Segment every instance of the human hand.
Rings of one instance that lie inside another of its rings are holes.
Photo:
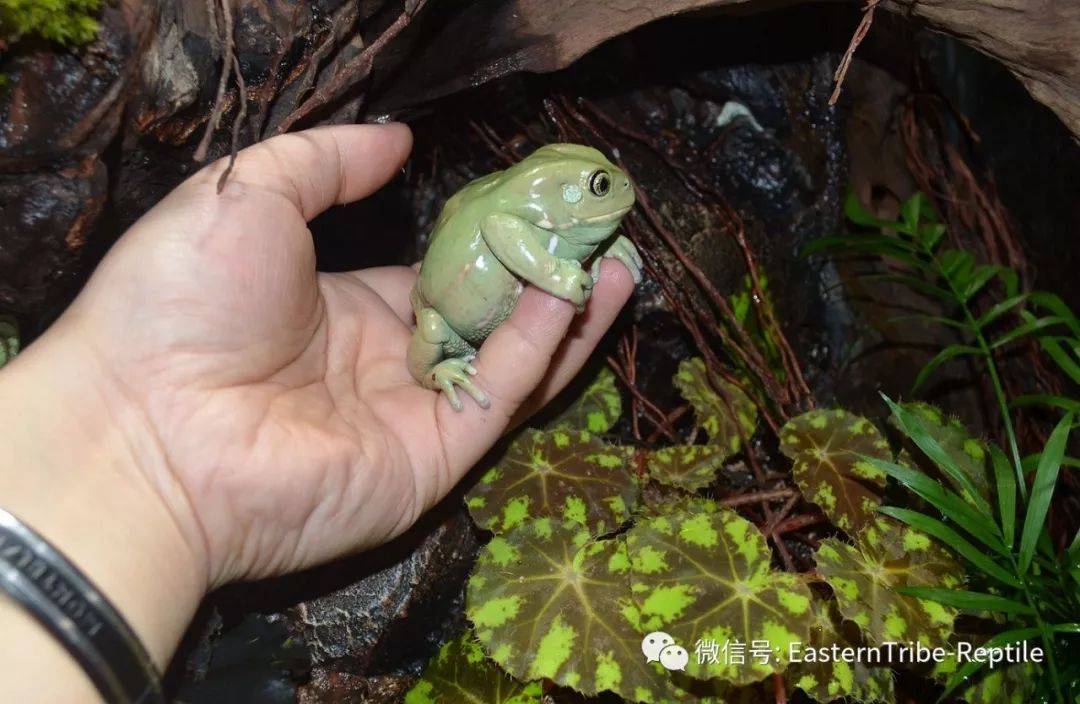
[[[573,306],[531,288],[525,292],[511,318],[489,337],[476,358],[477,381],[492,398],[488,411],[471,404],[457,414],[439,393],[420,388],[408,373],[405,361],[411,322],[408,294],[416,274],[406,266],[317,275],[313,246],[306,222],[331,205],[363,198],[388,181],[407,156],[411,137],[403,126],[329,127],[277,138],[243,151],[221,195],[214,189],[224,165],[218,162],[189,179],[134,225],[111,250],[66,315],[3,374],[34,380],[60,368],[79,390],[79,399],[54,400],[55,405],[83,404],[84,426],[93,426],[95,415],[116,426],[103,431],[125,459],[119,481],[141,489],[143,523],[166,523],[208,586],[291,571],[384,542],[403,531],[444,495],[505,431],[516,414],[538,407],[568,383],[631,293],[631,275],[619,264],[607,263],[586,312],[575,319]],[[358,223],[358,238],[388,236]]]

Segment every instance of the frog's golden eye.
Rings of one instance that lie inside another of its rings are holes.
[[[603,170],[599,170],[590,175],[588,185],[590,192],[596,196],[603,197],[609,193],[611,186],[611,179],[609,174]]]

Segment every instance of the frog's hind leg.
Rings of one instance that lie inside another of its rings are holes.
[[[426,388],[443,391],[454,409],[460,410],[464,407],[455,387],[459,387],[471,396],[483,408],[489,407],[490,403],[486,396],[475,384],[471,378],[477,372],[469,362],[475,355],[475,349],[451,328],[435,309],[428,307],[419,307],[416,311],[417,327],[410,341],[407,357],[410,373]]]

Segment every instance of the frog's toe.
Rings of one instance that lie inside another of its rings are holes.
[[[468,377],[463,377],[459,379],[455,379],[454,383],[471,396],[481,408],[486,409],[490,407],[490,401],[481,389]],[[470,366],[467,369],[469,373],[475,375],[476,370]],[[460,400],[459,405],[455,406],[455,410],[461,410]]]
[[[480,389],[470,382],[468,385],[463,387],[472,397],[481,408],[486,409],[490,408],[491,402],[484,393]]]
[[[640,271],[644,269],[644,261],[642,256],[636,246],[632,242],[628,240],[626,244],[626,248],[630,254],[632,259],[637,265]]]
[[[463,410],[464,405],[457,391],[459,387],[468,394],[483,408],[490,408],[490,401],[482,391],[473,381],[471,377],[477,375],[477,370],[464,359],[453,358],[442,361],[432,370],[431,375],[436,384],[445,394],[452,407],[457,411]]]
[[[450,404],[455,411],[459,411],[463,410],[463,403],[458,395],[453,382],[448,380],[441,384],[441,388]]]
[[[636,247],[628,240],[623,240],[621,250],[624,256],[621,260],[627,267],[632,275],[635,284],[640,284],[642,280],[642,271],[644,268],[644,263],[642,258]]]
[[[635,284],[641,283],[643,263],[636,249],[632,245],[627,247],[625,243],[619,242],[610,251],[609,256],[621,262],[629,271]]]

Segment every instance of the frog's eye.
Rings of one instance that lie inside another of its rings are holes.
[[[609,193],[611,185],[610,175],[605,170],[599,170],[590,175],[588,185],[590,192],[596,196],[603,197]]]

